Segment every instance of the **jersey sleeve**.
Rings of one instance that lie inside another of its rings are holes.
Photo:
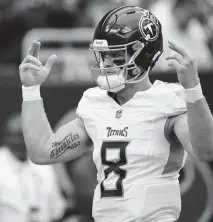
[[[82,97],[78,104],[76,112],[77,116],[81,117],[83,120],[88,118],[92,111],[93,110],[97,107],[98,104],[103,103],[103,90],[101,90],[97,87],[93,87],[95,88],[90,88],[88,89],[84,92]]]
[[[185,99],[184,92],[184,88],[178,83],[172,83],[171,85],[170,83],[171,91],[171,101],[167,106],[167,119],[165,124],[164,133],[167,140],[170,144],[177,145],[181,145],[181,144],[174,131],[174,125],[172,122],[173,117],[176,116],[183,114],[187,112]]]
[[[83,119],[85,118],[87,114],[86,113],[88,112],[85,112],[89,110],[87,109],[90,109],[89,99],[88,94],[89,93],[87,89],[83,94],[83,95],[78,104],[76,111],[76,115]]]
[[[166,114],[168,116],[175,116],[186,112],[187,111],[185,99],[184,92],[184,88],[178,83],[165,83],[166,93],[166,97],[161,99],[167,102],[162,104],[165,104],[160,108],[162,112]]]
[[[187,111],[186,106],[185,98],[184,93],[184,89],[181,85],[177,83],[178,84],[174,84],[174,90],[173,92],[174,96],[174,100],[172,100],[171,104],[171,108],[173,111],[174,109],[175,115],[177,111],[177,114],[183,113],[181,112],[185,112]]]

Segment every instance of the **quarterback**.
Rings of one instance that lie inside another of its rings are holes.
[[[29,49],[26,57],[20,65],[20,76],[22,83],[23,102],[22,107],[22,120],[24,137],[30,158],[35,164],[52,164],[67,161],[78,157],[87,151],[89,144],[93,144],[93,159],[97,168],[97,176],[98,184],[95,190],[93,201],[93,216],[96,222],[176,222],[181,212],[181,203],[180,190],[178,178],[180,170],[184,165],[188,154],[197,160],[208,161],[213,158],[213,118],[206,100],[203,95],[195,61],[182,47],[172,42],[167,43],[174,54],[167,57],[168,65],[176,70],[179,83],[167,83],[157,80],[152,85],[148,75],[163,52],[163,43],[162,28],[159,20],[149,11],[138,7],[128,6],[113,9],[100,20],[95,30],[93,40],[89,48],[95,57],[97,63],[92,66],[92,74],[98,86],[85,91],[77,107],[77,119],[63,126],[53,133],[44,110],[43,101],[40,95],[40,86],[46,79],[57,57],[53,55],[48,59],[46,64],[42,65],[39,59],[40,42],[34,41]]]

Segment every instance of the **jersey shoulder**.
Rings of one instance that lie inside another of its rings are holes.
[[[154,83],[154,88],[155,90],[159,90],[163,92],[172,93],[179,95],[181,95],[184,99],[183,94],[184,96],[183,92],[184,94],[184,89],[181,84],[176,82],[174,83],[166,82],[158,80],[157,79]]]
[[[83,95],[78,104],[77,110],[76,112],[78,116],[83,117],[84,114],[89,112],[91,110],[96,108],[103,107],[104,103],[106,106],[107,100],[108,102],[107,97],[106,91],[101,89],[98,87],[94,87],[86,90],[83,94]],[[101,106],[99,105],[102,104]]]
[[[98,87],[92,87],[94,88],[90,88],[88,89],[84,92],[82,98],[80,99],[84,101],[88,101],[92,102],[97,101],[97,102],[101,99],[106,96],[106,91],[101,89]]]
[[[166,113],[170,116],[171,115],[177,115],[186,112],[186,105],[184,93],[184,88],[178,83],[170,83],[157,80],[158,81],[155,81],[153,89],[153,95],[158,95],[152,97],[156,97],[158,101],[156,104],[158,104],[158,108],[162,111]]]

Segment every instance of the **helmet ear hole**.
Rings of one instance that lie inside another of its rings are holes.
[[[144,47],[142,43],[140,41],[136,41],[136,43],[132,45],[132,49],[135,51],[136,51]]]
[[[139,72],[141,72],[139,67],[137,67],[132,71],[132,75],[135,76],[139,74],[141,73]]]

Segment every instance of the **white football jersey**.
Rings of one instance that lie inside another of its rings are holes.
[[[138,221],[142,222],[157,221],[165,222],[177,220],[179,216],[181,207],[180,190],[178,178],[180,169],[184,166],[187,155],[182,146],[174,143],[170,143],[167,133],[169,124],[170,117],[186,112],[186,105],[183,96],[183,88],[180,84],[155,81],[151,88],[145,91],[137,92],[128,102],[121,106],[110,97],[107,92],[96,87],[86,90],[78,105],[77,113],[83,120],[88,134],[92,140],[94,145],[93,159],[97,168],[97,176],[98,184],[95,190],[93,202],[93,216],[96,222],[132,222]]]

